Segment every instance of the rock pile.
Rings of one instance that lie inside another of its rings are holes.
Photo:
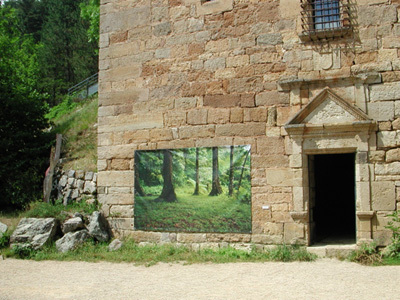
[[[63,204],[66,205],[74,201],[81,201],[83,198],[87,201],[94,200],[95,196],[97,192],[97,173],[91,172],[86,172],[82,170],[67,170],[69,171],[60,170],[57,175],[54,186],[55,190],[54,195],[58,199],[63,199]]]
[[[59,226],[58,220],[51,218],[42,219],[38,218],[25,218],[21,220],[10,239],[11,247],[16,245],[29,246],[37,250],[49,241],[54,240],[62,235],[62,237],[56,240],[56,247],[59,252],[66,252],[74,249],[79,245],[83,243],[91,237],[102,242],[108,241],[111,237],[108,224],[103,215],[100,212],[96,211],[89,216],[84,216],[77,212]]]

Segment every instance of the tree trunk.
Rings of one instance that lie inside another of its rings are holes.
[[[199,148],[196,148],[196,153],[195,170],[195,189],[193,195],[199,195]]]
[[[218,155],[218,147],[213,147],[212,150],[212,189],[209,195],[210,196],[216,196],[221,194],[222,193],[222,189],[220,184],[219,175]]]
[[[172,181],[172,152],[169,150],[164,150],[164,154],[163,167],[162,175],[164,180],[163,187],[161,194],[156,200],[168,202],[175,202],[177,199]]]
[[[140,183],[139,178],[139,170],[140,158],[138,154],[136,152],[135,155],[135,161],[134,178],[134,182],[135,194],[139,195],[140,196],[145,196],[145,193]]]
[[[243,176],[245,165],[250,152],[250,151],[251,150],[247,151],[243,164],[240,177],[238,185],[237,192],[239,195],[239,191],[240,189]]]
[[[228,195],[231,196],[232,196],[233,192],[233,173],[234,169],[233,166],[233,162],[234,146],[231,146],[230,149],[230,160],[229,177],[229,190]]]

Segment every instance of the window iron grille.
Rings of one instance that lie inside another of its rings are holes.
[[[300,0],[301,4],[302,36],[311,39],[320,39],[334,37],[341,37],[346,35],[351,29],[351,23],[349,11],[349,6],[346,0]]]

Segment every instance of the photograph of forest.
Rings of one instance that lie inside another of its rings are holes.
[[[135,188],[134,219],[135,229],[157,231],[196,232],[251,233],[251,210],[250,145],[203,148],[195,148],[135,151]]]

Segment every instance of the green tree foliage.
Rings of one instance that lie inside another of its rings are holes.
[[[5,6],[14,8],[19,19],[19,28],[22,34],[27,34],[32,36],[35,43],[39,42],[41,37],[40,36],[43,23],[46,17],[45,12],[46,12],[45,7],[43,1],[31,0],[10,0],[7,2],[5,2]]]
[[[86,21],[90,24],[88,29],[87,30],[88,42],[94,42],[97,46],[99,42],[99,35],[100,13],[100,0],[88,0],[86,1],[85,1],[80,4],[81,14],[82,19]]]
[[[98,57],[93,50],[97,48],[96,42],[88,43],[86,30],[90,26],[87,22],[81,19],[80,1],[72,0],[43,0],[45,4],[47,17],[43,25],[41,32],[41,42],[44,46],[40,48],[39,55],[39,60],[41,68],[42,83],[42,89],[50,94],[51,98],[51,105],[58,103],[62,95],[66,93],[67,89],[80,81],[97,72]]]
[[[38,80],[37,72],[38,68],[36,56],[37,47],[30,36],[23,36],[19,30],[19,19],[15,11],[9,7],[0,6],[0,99],[1,103],[0,118],[0,189],[2,193],[0,200],[0,209],[15,207],[21,208],[27,203],[40,196],[41,188],[41,181],[44,174],[47,152],[46,136],[43,131],[48,125],[44,116],[46,109],[44,95],[39,93],[36,88]]]

